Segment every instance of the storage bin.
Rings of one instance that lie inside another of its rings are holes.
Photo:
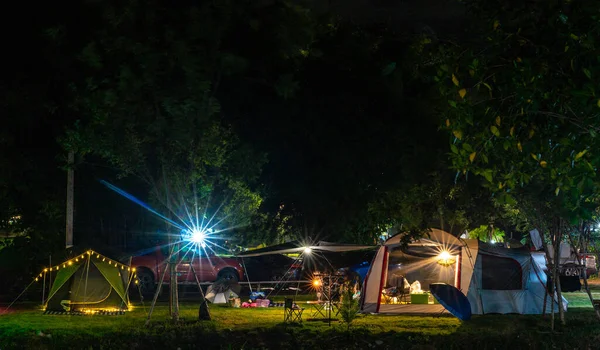
[[[429,299],[429,295],[425,293],[421,294],[410,294],[411,305],[412,304],[428,304]]]

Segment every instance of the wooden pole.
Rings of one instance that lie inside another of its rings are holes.
[[[74,151],[69,151],[68,155],[68,159],[67,182],[67,187],[66,220],[66,248],[71,248],[73,245],[73,219],[74,197]]]
[[[193,260],[190,264],[190,266],[191,270],[195,278],[201,297],[201,302],[199,308],[199,320],[211,320],[210,311],[209,313],[208,303],[206,299],[199,280],[195,270],[193,266]],[[197,258],[200,259],[200,257]]]
[[[169,259],[170,285],[170,313],[173,321],[178,323],[179,319],[179,314],[178,291],[177,275],[178,257],[178,244],[173,244],[173,250]]]
[[[148,326],[154,309],[158,298],[158,296],[162,288],[162,284],[164,280],[165,275],[167,271],[168,267],[165,267],[162,274],[158,285],[153,298],[147,318],[145,325]]]

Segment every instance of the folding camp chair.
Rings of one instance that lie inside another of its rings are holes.
[[[304,308],[300,308],[296,305],[293,303],[293,299],[289,298],[285,298],[284,309],[284,322],[302,322],[302,314],[304,310]]]

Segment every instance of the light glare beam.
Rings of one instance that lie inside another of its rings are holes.
[[[144,208],[159,217],[164,220],[171,225],[180,230],[185,229],[181,225],[159,213],[148,205],[127,192],[126,192],[104,180],[99,180],[101,183],[118,194],[128,199]]]

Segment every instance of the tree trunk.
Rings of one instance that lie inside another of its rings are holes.
[[[554,229],[555,242],[554,249],[555,254],[554,257],[555,262],[554,267],[554,274],[556,278],[554,282],[555,286],[559,310],[559,315],[562,326],[566,324],[564,313],[563,303],[560,282],[560,278],[558,273],[560,264],[560,244],[562,240],[562,219],[557,219],[556,225]]]
[[[68,156],[67,184],[67,192],[66,215],[66,248],[70,248],[73,247],[73,223],[74,201],[74,167],[75,159],[73,151],[69,151]]]
[[[178,258],[177,249],[178,249],[177,244],[175,244],[171,253],[169,264],[170,282],[170,302],[169,304],[170,314],[174,322],[179,322],[179,311],[178,294],[177,271]]]

